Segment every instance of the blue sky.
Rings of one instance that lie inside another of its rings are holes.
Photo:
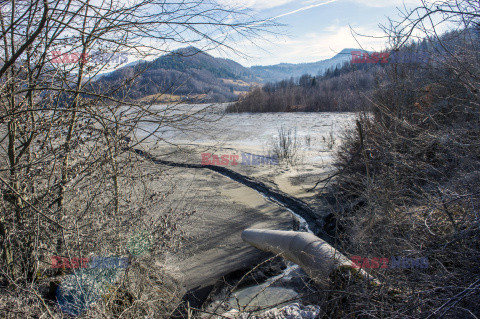
[[[333,56],[344,48],[357,48],[361,47],[368,50],[380,50],[386,47],[386,41],[385,34],[379,29],[379,24],[387,24],[388,17],[399,20],[399,8],[412,8],[420,4],[419,0],[392,1],[384,0],[295,0],[218,0],[227,5],[233,5],[248,9],[255,16],[261,18],[275,18],[274,21],[285,26],[274,30],[283,34],[276,36],[269,34],[253,39],[254,44],[247,40],[234,43],[234,47],[248,57],[236,56],[228,52],[210,52],[216,56],[229,57],[246,66],[257,65],[267,65],[279,63],[293,63],[312,62],[328,58]],[[357,33],[367,35],[371,37],[353,36],[350,27]]]

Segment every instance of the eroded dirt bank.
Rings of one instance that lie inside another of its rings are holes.
[[[135,152],[140,156],[149,159],[152,164],[161,167],[169,167],[176,183],[189,183],[189,191],[184,192],[182,200],[195,204],[196,212],[183,227],[187,237],[179,254],[172,255],[170,261],[178,278],[184,283],[185,297],[189,304],[200,307],[216,282],[224,276],[237,272],[245,272],[271,256],[244,243],[241,239],[241,232],[246,228],[260,228],[290,230],[298,224],[291,212],[297,214],[307,221],[310,229],[318,233],[322,226],[323,219],[322,212],[311,207],[303,201],[280,190],[266,176],[276,175],[269,171],[279,169],[270,167],[262,170],[266,175],[260,174],[260,177],[252,177],[244,175],[235,170],[225,167],[160,159],[148,152],[136,148]],[[284,178],[285,181],[296,183],[295,179]],[[288,190],[295,186],[285,185]],[[265,184],[261,179],[267,180]]]

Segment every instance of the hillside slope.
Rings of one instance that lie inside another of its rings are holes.
[[[261,83],[265,83],[292,78],[297,78],[305,74],[315,75],[324,72],[328,69],[340,66],[345,62],[351,60],[351,52],[356,49],[345,49],[333,57],[329,59],[312,63],[296,64],[283,64],[268,66],[256,66],[247,68],[232,60],[214,57],[194,47],[180,49],[149,62],[141,61],[135,64],[126,66],[101,77],[96,81],[96,85],[108,91],[108,87],[117,86],[120,82],[125,82],[125,91],[113,93],[118,97],[139,100],[150,100],[155,97],[160,101],[172,100],[177,101],[212,102],[223,102],[236,100],[240,94],[248,92],[251,86]]]
[[[250,70],[231,60],[214,57],[193,47],[188,47],[160,57],[150,62],[142,62],[135,65],[122,68],[100,78],[96,83],[105,88],[134,77],[133,81],[128,81],[128,89],[121,93],[115,93],[131,99],[144,99],[161,95],[186,100],[196,97],[203,101],[221,102],[235,100],[239,93],[248,91],[250,85],[258,80]],[[136,73],[142,73],[136,77]]]
[[[305,74],[309,74],[313,76],[323,74],[327,69],[342,65],[345,62],[351,60],[351,51],[361,51],[357,49],[344,49],[332,58],[316,62],[310,63],[293,64],[285,63],[268,66],[253,66],[251,69],[256,76],[262,79],[262,82],[273,82],[291,78],[292,77],[297,78]]]

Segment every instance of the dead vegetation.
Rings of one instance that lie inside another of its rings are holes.
[[[436,57],[435,61],[423,67],[411,65],[391,65],[385,68],[384,80],[375,91],[371,100],[371,112],[359,116],[356,128],[346,133],[338,154],[336,164],[339,173],[331,190],[337,201],[332,206],[333,218],[332,238],[342,250],[352,255],[370,258],[400,256],[415,258],[426,257],[429,262],[428,269],[370,269],[384,284],[379,287],[371,287],[357,283],[333,292],[324,306],[327,311],[326,318],[360,317],[406,318],[476,318],[480,315],[479,228],[480,183],[479,104],[478,24],[465,25],[466,29],[426,41]],[[446,2],[438,7],[452,18],[467,17],[471,14],[463,10],[468,1],[458,3],[461,14],[449,12]],[[431,14],[433,9],[426,7],[422,9]],[[462,72],[467,64],[469,73]],[[418,21],[409,17],[406,22]],[[412,47],[426,45],[422,42]]]
[[[202,119],[206,112],[186,110],[177,104],[156,106],[158,96],[147,103],[138,103],[122,100],[136,79],[148,66],[133,68],[118,82],[99,85],[93,81],[96,76],[117,66],[114,61],[95,61],[77,57],[91,56],[94,51],[105,56],[124,54],[141,59],[168,53],[169,44],[184,44],[202,42],[205,50],[229,45],[206,40],[216,31],[238,38],[264,29],[265,25],[253,23],[250,16],[208,1],[139,1],[124,3],[117,1],[74,1],[36,0],[32,1],[2,1],[0,5],[0,186],[2,211],[0,217],[0,317],[64,317],[62,304],[69,303],[75,314],[93,318],[106,317],[132,318],[167,316],[175,306],[181,293],[178,284],[165,273],[162,254],[178,245],[182,238],[177,222],[192,213],[180,205],[171,209],[163,203],[174,188],[158,190],[155,184],[170,185],[162,170],[150,168],[148,160],[143,160],[129,150],[149,138],[163,139],[158,132],[167,125],[183,127]],[[126,270],[114,269],[109,273],[95,269],[52,268],[51,256],[60,256],[73,262],[74,258],[111,257],[128,258],[129,266]],[[54,59],[55,51],[77,59]],[[131,245],[130,240],[139,236],[142,244]]]

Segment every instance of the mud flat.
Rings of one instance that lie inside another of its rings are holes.
[[[242,184],[210,170],[178,167],[169,167],[167,173],[168,185],[174,185],[175,189],[172,195],[167,198],[164,205],[194,211],[193,215],[181,222],[180,227],[184,235],[183,243],[179,251],[169,254],[168,259],[170,270],[183,284],[186,291],[204,287],[214,284],[219,278],[234,271],[248,268],[264,259],[269,255],[253,248],[241,240],[241,232],[247,227],[288,230],[292,228],[293,220],[291,213],[286,209],[268,200],[256,191]],[[160,169],[165,169],[164,165],[156,164]]]
[[[299,124],[303,125],[298,131],[300,163],[294,167],[282,165],[230,165],[221,167],[260,184],[268,190],[285,195],[290,198],[304,202],[317,216],[310,216],[312,220],[321,220],[325,214],[324,205],[315,193],[307,191],[319,180],[326,177],[332,170],[331,163],[334,150],[339,141],[339,134],[344,125],[353,118],[353,114],[272,114],[268,115],[237,114],[227,115],[219,121],[197,130],[191,130],[190,135],[177,134],[173,131],[165,131],[166,137],[180,147],[173,147],[161,143],[153,147],[154,141],[150,140],[138,148],[149,152],[154,159],[152,173],[156,168],[168,171],[169,181],[168,185],[175,185],[175,191],[165,204],[195,211],[191,217],[182,222],[180,226],[185,235],[182,248],[168,256],[169,269],[183,284],[185,291],[198,291],[213,284],[223,276],[238,270],[248,269],[270,256],[241,241],[241,232],[247,228],[258,228],[284,230],[291,230],[293,225],[292,214],[287,208],[259,193],[254,184],[243,183],[228,176],[220,169],[216,171],[202,166],[202,152],[217,154],[239,155],[243,152],[267,156],[269,139],[274,136],[280,125],[295,127]],[[206,133],[216,131],[225,133],[220,135]],[[159,184],[159,188],[166,188],[170,186]]]

